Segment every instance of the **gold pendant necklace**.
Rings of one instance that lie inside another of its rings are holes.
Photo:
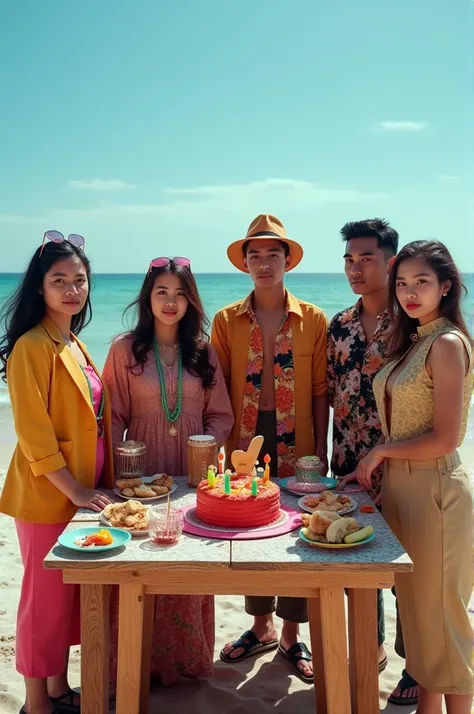
[[[173,437],[177,436],[178,432],[176,427],[172,424],[169,427],[169,432],[168,430],[169,435]]]

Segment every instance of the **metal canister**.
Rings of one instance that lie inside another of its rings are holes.
[[[200,481],[206,477],[209,466],[217,467],[218,446],[214,437],[209,435],[196,435],[188,437],[187,448],[188,480],[189,486],[197,487]]]
[[[132,440],[128,440],[123,442],[116,447],[114,452],[116,469],[118,476],[123,479],[130,478],[139,478],[144,477],[146,465],[147,448],[144,442]]]

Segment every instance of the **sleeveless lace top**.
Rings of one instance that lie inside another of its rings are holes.
[[[416,354],[399,374],[392,389],[391,430],[388,429],[386,414],[386,386],[389,376],[403,357],[388,364],[377,374],[373,382],[373,388],[383,433],[387,441],[398,441],[409,439],[432,430],[434,422],[434,395],[433,382],[426,370],[426,359],[433,343],[438,336],[445,333],[453,333],[459,336],[465,345],[469,358],[469,369],[465,377],[462,420],[458,447],[462,444],[466,432],[470,402],[473,389],[473,363],[472,348],[468,340],[451,322],[444,318],[440,318],[417,328],[419,337],[424,339]]]

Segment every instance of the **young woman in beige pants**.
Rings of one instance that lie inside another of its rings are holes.
[[[457,452],[465,436],[473,382],[472,342],[460,310],[462,285],[459,273],[447,248],[437,241],[417,241],[406,246],[397,256],[390,279],[390,301],[395,322],[391,345],[392,360],[375,378],[373,386],[385,439],[358,466],[358,481],[367,488],[370,484],[372,471],[384,461],[385,475],[382,492],[382,508],[384,516],[413,561],[414,572],[396,576],[396,589],[406,649],[407,669],[420,684],[417,714],[441,714],[443,694],[448,714],[470,714],[473,696],[473,634],[467,611],[473,583],[472,554],[472,498],[468,477]]]

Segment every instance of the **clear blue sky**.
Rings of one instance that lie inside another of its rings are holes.
[[[446,242],[465,271],[474,272],[473,85],[474,49],[474,2],[467,0],[141,0],[20,0],[0,5],[0,271],[21,270],[47,228],[84,234],[95,272],[142,272],[152,257],[177,254],[191,257],[196,272],[232,270],[224,252],[228,243],[243,236],[251,219],[260,212],[273,212],[283,220],[290,235],[306,248],[301,272],[342,270],[342,247],[337,233],[344,221],[383,215],[399,230],[403,242],[433,236]]]

